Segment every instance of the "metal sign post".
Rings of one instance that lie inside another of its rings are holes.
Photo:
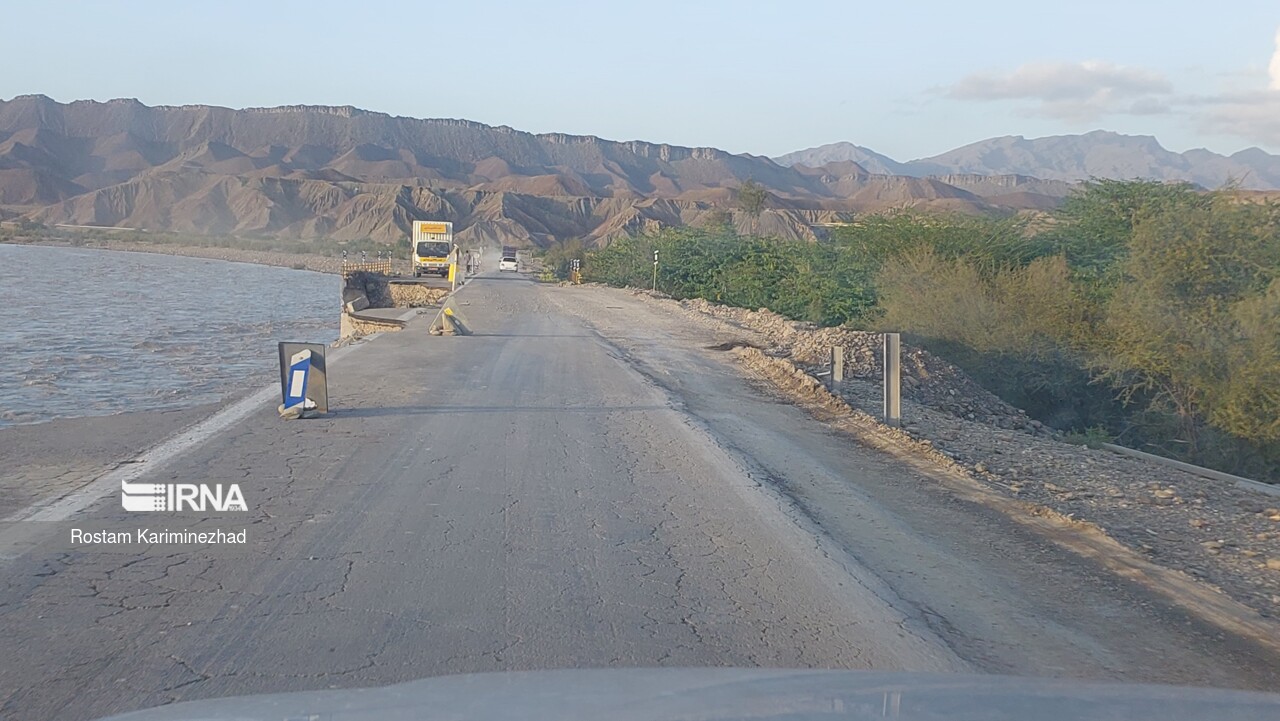
[[[883,363],[884,375],[884,421],[886,425],[893,427],[901,427],[900,382],[900,333],[884,333]]]
[[[652,290],[656,292],[656,283],[658,271],[659,263],[659,251],[655,249],[654,251],[653,270],[653,279]]]

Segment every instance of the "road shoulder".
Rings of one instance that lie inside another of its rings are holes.
[[[852,435],[829,410],[805,405],[782,384],[756,374],[721,349],[737,345],[749,331],[713,320],[693,317],[671,301],[656,302],[631,291],[595,287],[559,288],[564,307],[574,310],[705,421],[723,442],[765,466],[760,472],[900,594],[917,605],[964,655],[990,670],[1021,674],[1037,666],[1067,668],[1067,675],[1096,675],[1111,668],[1124,679],[1265,688],[1280,684],[1272,622],[1201,582],[1141,559],[1087,525],[1027,504],[1009,504],[983,492],[954,465],[907,448]],[[1063,646],[1058,659],[1010,650],[1024,632],[1027,648],[1043,646],[1044,636],[1057,638]],[[932,573],[899,572],[906,564],[894,556],[913,547],[919,558],[934,559]],[[975,594],[951,609],[930,609],[931,600],[966,591]],[[750,402],[734,386],[756,385],[756,398]],[[1161,662],[1149,662],[1156,648]],[[771,397],[775,408],[761,410]]]

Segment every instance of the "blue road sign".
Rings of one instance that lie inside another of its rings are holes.
[[[290,357],[287,386],[283,407],[288,408],[305,403],[306,397],[307,383],[311,368],[311,350],[304,349]]]

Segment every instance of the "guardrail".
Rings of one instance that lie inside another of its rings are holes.
[[[1125,455],[1168,467],[1174,468],[1206,478],[1232,483],[1241,488],[1275,496],[1280,496],[1280,485],[1265,483],[1179,461],[1133,449],[1109,443],[1100,443],[1101,447],[1116,454]]]
[[[350,262],[344,259],[341,266],[341,274],[344,277],[356,272],[360,272],[379,273],[385,275],[392,275],[392,269],[393,261],[389,260],[367,261]]]

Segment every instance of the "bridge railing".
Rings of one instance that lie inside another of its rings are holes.
[[[392,275],[393,260],[388,260],[366,261],[350,261],[343,259],[341,267],[341,274],[344,277],[356,272],[360,272],[379,273],[385,275]]]

